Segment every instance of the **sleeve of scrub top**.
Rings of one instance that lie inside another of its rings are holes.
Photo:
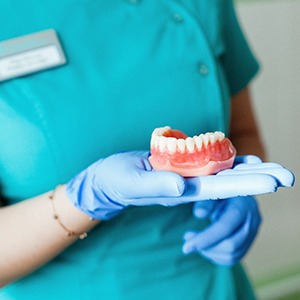
[[[249,81],[255,76],[258,71],[259,67],[258,63],[252,52],[244,34],[240,26],[232,0],[226,0],[225,10],[223,10],[225,23],[223,27],[224,32],[223,32],[225,47],[225,53],[222,59],[222,61],[225,71],[227,77],[231,95],[235,95],[236,94],[248,85]]]

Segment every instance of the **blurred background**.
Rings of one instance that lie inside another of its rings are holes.
[[[296,179],[300,180],[300,91],[300,0],[236,0],[237,10],[241,24],[261,65],[260,75],[252,82],[252,92],[257,116],[267,148],[268,160],[280,163],[293,171],[296,177],[295,187],[288,189],[280,189],[275,195],[263,195],[258,198],[264,220],[259,236],[245,261],[247,269],[255,286],[258,297],[263,300],[268,299],[300,299],[300,188]]]

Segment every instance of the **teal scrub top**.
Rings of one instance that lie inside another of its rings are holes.
[[[245,88],[258,70],[258,65],[240,29],[231,0],[175,0],[148,1],[144,0],[119,0],[99,1],[83,0],[45,1],[25,0],[0,0],[0,20],[6,20],[0,31],[0,41],[52,28],[56,30],[67,58],[66,65],[0,82],[0,174],[1,194],[12,204],[52,189],[58,184],[66,182],[94,161],[120,151],[149,149],[151,132],[154,128],[167,125],[181,130],[192,136],[207,131],[228,131],[230,96]],[[183,233],[189,229],[201,230],[208,223],[194,219],[191,205],[181,205],[173,208],[158,207],[130,208],[116,218],[102,223],[92,231],[87,239],[77,242],[50,262],[32,274],[0,290],[0,299],[119,299],[253,299],[254,295],[241,265],[233,267],[216,266],[197,254],[184,256],[181,250]]]

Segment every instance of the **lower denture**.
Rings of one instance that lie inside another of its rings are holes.
[[[193,138],[190,138],[182,132],[178,130],[173,130],[167,126],[162,128],[158,128],[153,131],[151,142],[151,156],[148,158],[154,170],[169,171],[175,172],[185,177],[190,177],[214,174],[222,170],[232,167],[236,152],[234,147],[228,138],[225,138],[224,134],[219,132],[202,134]],[[171,151],[166,145],[169,139],[173,139],[173,145]],[[176,138],[177,147],[174,149],[175,140]]]

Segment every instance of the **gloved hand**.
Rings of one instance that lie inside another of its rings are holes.
[[[168,205],[167,202],[168,197],[173,197],[175,199],[183,193],[185,188],[185,183],[183,178],[177,174],[169,172],[158,172],[152,171],[152,168],[148,160],[149,152],[143,151],[117,153],[104,159],[99,160],[83,171],[73,179],[67,183],[66,190],[68,196],[73,204],[94,219],[107,220],[117,215],[126,207],[130,205],[142,206],[159,204],[160,205]]]
[[[67,183],[67,195],[73,204],[93,218],[103,220],[107,220],[115,216],[128,206],[144,206],[153,205],[174,206],[179,204],[211,199],[217,199],[274,192],[278,186],[289,186],[293,180],[291,172],[278,165],[269,167],[260,162],[256,164],[248,164],[245,159],[232,170],[225,171],[224,176],[219,173],[215,176],[205,176],[186,179],[175,173],[158,171],[153,170],[148,160],[149,151],[134,151],[116,154],[100,160],[93,164]]]
[[[197,252],[204,257],[216,264],[228,266],[232,266],[240,261],[248,251],[258,231],[261,222],[261,218],[256,200],[251,196],[246,197],[236,197],[217,201],[211,200],[196,202],[194,205],[194,214],[198,219],[210,218],[211,222],[204,230],[199,232],[189,231],[184,235],[185,242],[183,246],[183,252],[186,254]]]
[[[279,164],[270,162],[263,163],[259,157],[252,155],[245,156],[237,156],[235,160],[233,168],[224,170],[212,176],[205,176],[189,178],[186,181],[186,191],[182,197],[182,201],[185,201],[185,197],[191,201],[206,200],[222,199],[239,196],[246,196],[263,194],[267,193],[276,192],[278,187],[291,187],[294,183],[294,177],[293,173]]]

